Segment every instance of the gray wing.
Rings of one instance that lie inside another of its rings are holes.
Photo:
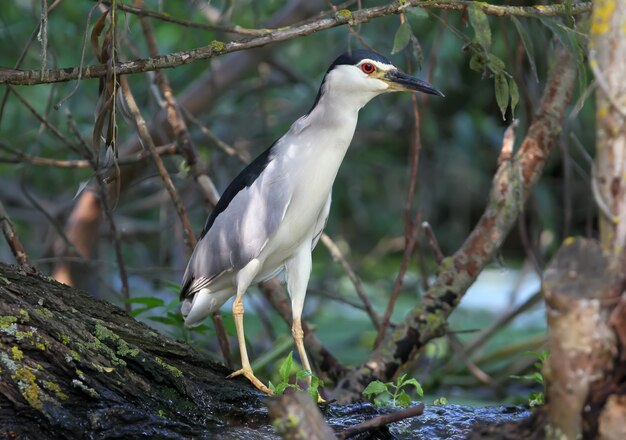
[[[268,154],[266,158],[267,162],[260,169],[252,170],[258,173],[249,185],[244,185],[250,181],[250,169],[257,160],[248,167],[233,181],[220,200],[225,199],[226,206],[216,205],[214,211],[218,213],[210,217],[185,271],[181,293],[181,298],[187,297],[217,281],[223,274],[241,269],[250,261],[258,256],[271,236],[276,231],[282,220],[289,205],[293,191],[286,183],[284,172],[276,161]],[[233,194],[233,186],[237,191]],[[219,289],[224,287],[214,286]]]

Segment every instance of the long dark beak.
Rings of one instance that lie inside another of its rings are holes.
[[[444,97],[445,95],[428,83],[424,81],[397,70],[392,70],[384,75],[384,77],[389,83],[391,89],[401,91],[417,91],[437,96]]]

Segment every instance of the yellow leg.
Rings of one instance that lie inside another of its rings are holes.
[[[304,336],[301,324],[301,318],[297,318],[293,320],[292,327],[292,333],[296,347],[298,351],[302,364],[303,368],[307,371],[312,374],[312,370],[307,356],[303,341]],[[325,403],[325,401],[318,392],[318,403]],[[311,375],[307,379],[309,387],[311,384]]]
[[[243,321],[244,309],[241,296],[239,294],[235,300],[233,306],[233,313],[240,351],[242,368],[239,370],[229,375],[228,378],[232,378],[241,375],[245,377],[259,390],[269,395],[273,395],[273,392],[258,379],[255,376],[250,365],[245,342]]]

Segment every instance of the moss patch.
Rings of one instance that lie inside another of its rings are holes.
[[[68,396],[62,391],[59,385],[52,381],[43,381],[42,383],[43,387],[49,391],[53,392],[57,399],[62,400],[67,400]]]
[[[225,50],[226,46],[222,41],[216,40],[212,40],[208,45],[208,46],[213,53],[217,53],[217,54],[221,53]]]
[[[156,356],[155,359],[156,363],[166,370],[173,376],[177,378],[179,378],[183,376],[183,375],[182,371],[175,367],[167,363],[160,358],[160,357]]]
[[[17,361],[19,361],[23,360],[23,353],[18,346],[13,346],[11,349],[13,359]]]
[[[42,403],[40,397],[40,389],[36,382],[36,376],[26,367],[21,367],[16,370],[12,378],[18,382],[18,386],[22,395],[32,408],[40,410],[42,409]]]

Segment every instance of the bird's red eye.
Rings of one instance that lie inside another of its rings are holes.
[[[370,63],[364,63],[360,66],[362,71],[367,74],[371,74],[372,73],[376,70],[374,65]]]

